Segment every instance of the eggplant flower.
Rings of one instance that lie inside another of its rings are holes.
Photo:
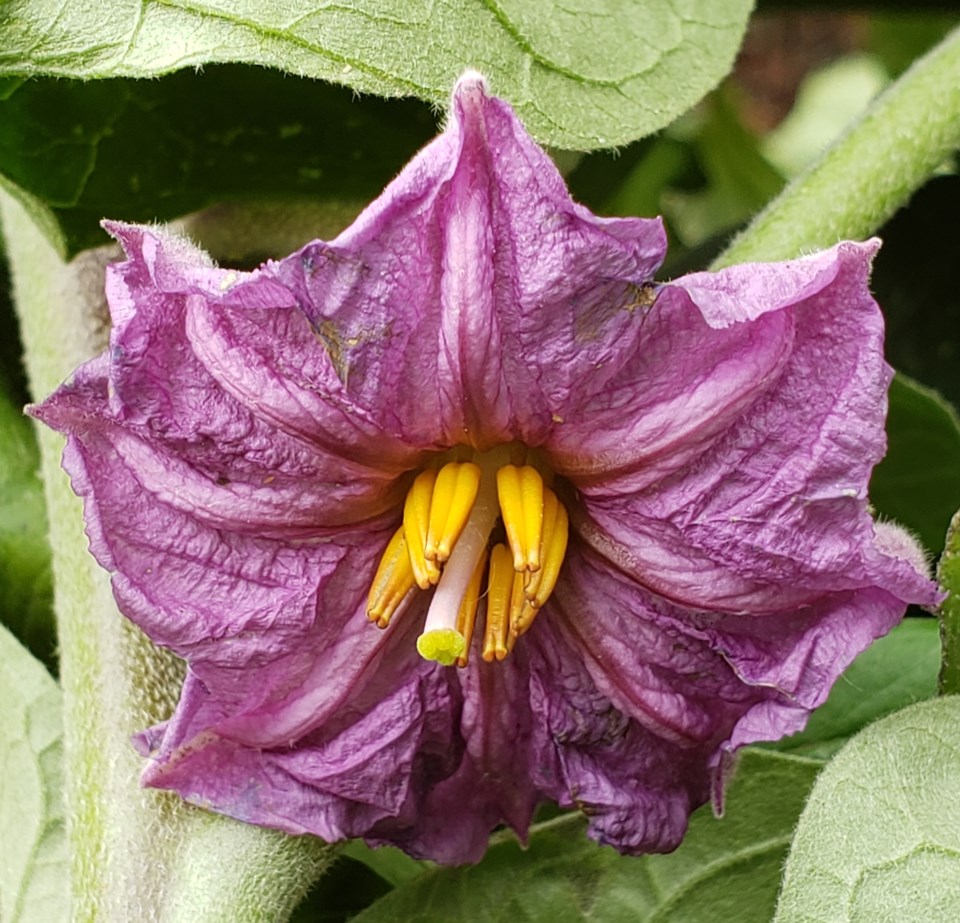
[[[909,536],[871,520],[865,492],[872,467],[882,457],[889,368],[882,357],[882,316],[867,287],[876,242],[846,243],[796,261],[742,266],[655,283],[666,240],[660,220],[598,218],[572,201],[555,166],[477,74],[467,73],[455,87],[448,126],[341,235],[247,273],[221,269],[191,244],[165,230],[109,223],[127,258],[108,270],[106,286],[113,323],[110,348],[31,412],[68,436],[63,462],[84,505],[91,550],[109,572],[122,613],[188,663],[182,696],[170,721],[143,732],[144,782],[245,821],[334,840],[359,836],[447,864],[476,861],[497,824],[526,835],[536,805],[547,800],[584,811],[592,837],[628,853],[671,850],[681,841],[690,811],[714,795],[736,748],[797,731],[853,657],[900,620],[908,603],[934,604],[938,595]]]

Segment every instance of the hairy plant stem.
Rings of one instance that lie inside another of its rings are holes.
[[[794,258],[803,253],[833,245],[841,239],[862,239],[870,236],[960,148],[960,26],[917,62],[880,96],[853,127],[802,174],[792,181],[751,223],[716,260],[713,268],[751,261],[766,261]]]
[[[954,516],[948,530],[946,544],[938,566],[938,581],[949,594],[939,609],[941,644],[941,668],[939,678],[939,693],[943,695],[960,694],[960,510]]]

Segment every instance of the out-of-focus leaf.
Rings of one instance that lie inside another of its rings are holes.
[[[786,176],[794,176],[815,160],[860,114],[890,80],[881,63],[871,55],[862,54],[844,57],[827,65],[808,76],[800,87],[795,104],[786,118],[763,139],[762,149],[765,157]]]
[[[19,198],[44,211],[44,232],[60,250],[64,249],[48,222],[57,220],[71,252],[107,241],[98,224],[104,216],[133,221],[165,220],[222,200],[261,199],[364,201],[376,196],[409,157],[437,131],[430,108],[415,101],[357,100],[347,90],[254,67],[211,67],[203,73],[182,72],[158,81],[111,80],[85,84],[70,81],[34,80],[17,87],[0,104],[0,171]]]
[[[936,393],[899,374],[893,381],[890,392],[890,408],[887,422],[888,454],[875,469],[870,482],[870,497],[880,515],[893,519],[913,530],[932,553],[940,553],[951,516],[960,505],[960,421],[955,410]]]
[[[936,695],[940,652],[938,624],[935,619],[909,618],[861,653],[835,684],[827,701],[813,713],[804,731],[768,746],[781,751],[818,758],[828,758],[853,735],[872,722],[902,708]]]
[[[375,848],[368,847],[358,839],[347,844],[341,854],[363,863],[392,885],[397,886],[405,883],[421,875],[428,866],[424,863],[410,857],[397,848],[387,846]]]
[[[910,11],[905,10],[872,10],[869,26],[868,44],[869,50],[880,58],[891,76],[898,76],[920,57],[945,37],[957,23],[955,12],[945,12],[946,4],[940,10],[935,3],[929,5],[931,9]]]
[[[41,659],[52,663],[55,644],[53,623],[50,554],[47,539],[45,503],[38,474],[39,458],[34,436],[28,421],[4,393],[0,390],[0,619]]]
[[[690,127],[679,126],[674,130],[690,143],[705,179],[705,187],[698,192],[672,191],[663,197],[663,209],[685,246],[696,246],[716,234],[743,222],[762,207],[781,190],[784,182],[782,177],[760,152],[757,138],[744,128],[732,107],[721,92],[711,97],[704,111],[689,119]]]
[[[783,892],[774,923],[955,923],[960,902],[960,697],[948,697],[920,703],[870,725],[833,758],[819,777],[800,820],[785,870]]]
[[[876,257],[872,285],[887,320],[886,356],[895,368],[941,394],[956,407],[960,407],[960,262],[952,258],[951,249],[955,242],[957,216],[960,212],[960,175],[953,174],[934,177],[878,232],[884,243]]]
[[[630,858],[597,846],[584,837],[585,822],[569,814],[537,826],[526,851],[510,839],[493,846],[480,864],[470,868],[434,870],[394,890],[356,917],[357,923],[404,920],[413,923],[451,923],[464,920],[482,923],[603,921],[607,923],[674,923],[709,920],[713,923],[768,923],[775,906],[782,862],[807,793],[822,764],[818,761],[747,749],[728,792],[724,819],[716,819],[707,805],[694,814],[685,842],[671,855]]]
[[[69,871],[61,794],[61,696],[57,684],[4,627],[0,626],[0,740],[0,916],[4,923],[43,923],[70,919]]]
[[[729,71],[753,4],[747,0],[574,0],[561,4],[540,0],[449,0],[441,5],[425,0],[342,0],[334,5],[295,0],[114,0],[106,16],[103,7],[83,0],[7,0],[0,22],[0,72],[17,75],[50,75],[85,78],[154,76],[213,62],[246,62],[319,78],[385,96],[412,95],[443,104],[457,75],[470,66],[488,75],[495,91],[516,105],[521,116],[539,141],[566,148],[589,149],[619,145],[662,128],[698,100]]]

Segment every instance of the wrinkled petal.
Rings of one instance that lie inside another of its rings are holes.
[[[535,778],[546,795],[563,806],[576,807],[588,816],[590,836],[625,853],[668,852],[678,845],[686,829],[690,811],[708,798],[709,782],[702,751],[682,747],[651,732],[621,712],[593,682],[577,647],[570,646],[551,622],[543,620],[535,643],[531,643],[531,700],[539,721],[538,750],[533,765]]]
[[[290,293],[260,274],[230,273],[207,266],[208,259],[176,236],[123,225],[109,226],[127,248],[129,260],[108,269],[108,297],[114,319],[108,367],[97,360],[76,375],[74,382],[32,411],[51,426],[79,433],[110,418],[118,425],[110,431],[118,453],[141,456],[130,462],[141,471],[147,489],[214,524],[263,534],[290,526],[312,530],[377,515],[397,503],[397,474],[416,463],[420,453],[391,440],[323,392],[330,374],[305,318],[291,306]]]
[[[683,467],[645,487],[645,469],[633,480],[641,489],[620,495],[625,480],[617,476],[585,486],[581,533],[592,545],[655,592],[682,604],[731,611],[774,611],[809,603],[825,592],[862,588],[881,582],[902,599],[931,604],[937,599],[925,577],[907,564],[876,549],[866,498],[869,474],[885,450],[884,422],[890,371],[882,356],[882,317],[866,286],[873,245],[846,244],[794,264],[769,264],[765,271],[782,270],[787,281],[769,285],[778,299],[795,302],[777,310],[791,321],[790,351],[780,371],[705,450],[686,461],[687,445],[680,450]],[[757,267],[737,267],[709,276],[698,274],[690,285],[707,320],[734,330],[744,321],[741,301],[756,296]],[[672,284],[675,299],[688,298],[685,279]],[[739,285],[747,292],[741,299],[734,295]]]
[[[613,377],[591,376],[580,390],[581,401],[551,436],[546,445],[554,465],[590,497],[614,495],[655,485],[710,448],[752,409],[772,396],[806,411],[795,423],[770,416],[754,424],[758,441],[767,436],[780,436],[783,443],[809,431],[810,422],[830,411],[824,405],[835,400],[838,413],[848,412],[850,421],[881,439],[889,371],[877,347],[882,341],[883,319],[867,288],[870,260],[877,247],[873,244],[843,244],[811,257],[788,262],[750,265],[684,277],[659,288],[653,304],[637,313],[630,359]],[[875,445],[871,457],[858,460],[857,471],[868,470],[877,459]],[[796,450],[793,444],[781,450],[781,459]]]
[[[810,712],[824,701],[833,683],[858,653],[900,621],[905,602],[878,586],[825,594],[813,605],[781,609],[774,618],[720,614],[679,608],[654,595],[586,547],[579,549],[570,558],[561,591],[549,604],[551,618],[569,646],[579,651],[597,688],[620,710],[662,738],[717,754],[719,746],[734,748],[760,740],[773,740],[802,729]]]
[[[566,560],[561,587],[548,604],[547,616],[571,648],[579,651],[596,686],[621,712],[633,718],[651,732],[682,747],[700,746],[711,749],[726,737],[744,710],[763,696],[743,682],[709,643],[688,628],[687,623],[662,599],[652,594],[587,547],[574,547]]]
[[[289,285],[326,346],[346,392],[387,430],[422,445],[444,446],[465,442],[484,448],[518,439],[531,446],[543,442],[556,416],[563,416],[585,372],[620,359],[620,335],[632,325],[630,305],[662,259],[666,243],[660,221],[598,218],[571,201],[555,165],[530,139],[505,103],[488,96],[481,78],[467,74],[456,87],[448,130],[419,154],[349,229],[331,243],[315,242],[271,268],[273,277]]]

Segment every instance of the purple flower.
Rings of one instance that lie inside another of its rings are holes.
[[[744,744],[796,732],[855,655],[899,621],[907,603],[933,604],[938,598],[902,532],[872,523],[865,494],[871,468],[883,454],[888,367],[882,357],[882,317],[866,286],[876,242],[844,244],[793,262],[741,266],[655,284],[666,243],[659,220],[597,218],[571,200],[553,164],[477,75],[467,74],[455,89],[449,125],[344,233],[251,273],[224,271],[185,241],[161,230],[110,223],[128,258],[108,270],[107,291],[114,324],[110,347],[32,413],[69,436],[63,461],[84,504],[92,551],[109,571],[122,612],[189,664],[180,704],[170,720],[141,734],[146,783],[243,820],[334,840],[358,835],[449,864],[477,860],[493,827],[504,822],[524,837],[537,804],[547,799],[584,810],[593,837],[628,853],[673,849],[691,813],[722,777],[727,754]]]

